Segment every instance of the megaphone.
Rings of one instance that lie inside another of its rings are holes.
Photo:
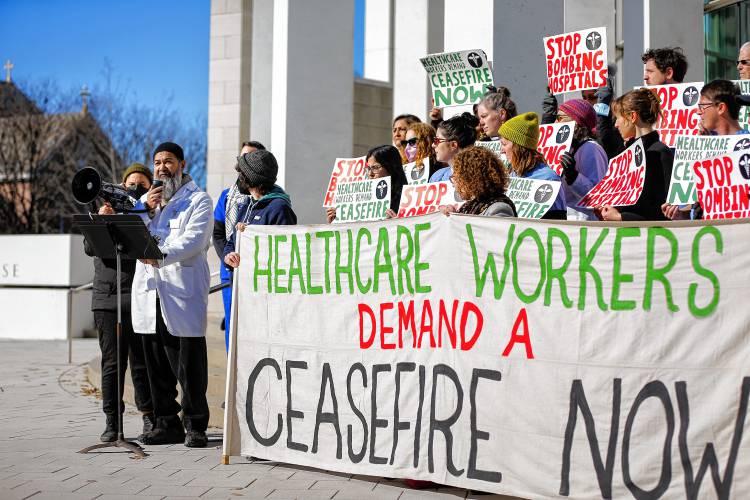
[[[84,167],[75,174],[72,180],[71,186],[73,197],[78,203],[85,204],[91,203],[98,197],[108,202],[116,212],[123,212],[132,209],[137,202],[123,187],[102,181],[101,176],[95,168],[91,167]]]

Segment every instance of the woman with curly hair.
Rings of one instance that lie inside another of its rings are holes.
[[[415,123],[410,125],[406,133],[405,139],[401,142],[407,162],[415,162],[416,166],[420,167],[419,173],[420,177],[424,166],[424,160],[428,158],[429,166],[429,172],[428,177],[441,168],[448,166],[441,162],[437,161],[432,145],[436,135],[436,131],[431,125],[424,123]]]
[[[508,217],[516,217],[517,213],[514,204],[505,193],[508,183],[508,175],[503,164],[495,153],[485,148],[471,146],[458,153],[454,159],[452,180],[456,191],[467,202],[458,209],[458,213],[487,216]],[[446,214],[455,211],[452,207],[448,206],[440,209]]]

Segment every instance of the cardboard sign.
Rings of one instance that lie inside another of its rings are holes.
[[[548,86],[553,94],[559,94],[590,89],[597,89],[606,85],[608,76],[607,61],[607,40],[605,27],[599,27],[543,38],[547,69]]]
[[[385,218],[386,212],[390,205],[391,177],[386,177],[372,179],[361,181],[339,183],[334,194],[332,206],[336,207],[336,218],[333,223],[340,223],[356,221],[366,221],[381,220]]]
[[[562,166],[560,163],[560,158],[564,152],[570,150],[572,143],[575,127],[575,122],[567,122],[539,125],[540,131],[538,147],[539,152],[544,156],[547,165],[554,170],[557,175],[562,176]]]
[[[597,224],[433,214],[423,217],[334,226],[249,226],[240,236],[241,265],[235,272],[232,328],[228,364],[223,456],[250,456],[349,474],[428,480],[463,488],[531,499],[742,498],[750,489],[750,442],[747,438],[750,391],[750,343],[748,339],[750,280],[750,223]]]
[[[403,165],[404,170],[408,184],[426,184],[429,179],[430,159],[427,157],[422,160],[422,167],[418,166],[415,162],[408,163]]]
[[[518,217],[538,219],[542,218],[556,201],[561,186],[561,182],[516,177],[510,177],[506,195],[514,202]]]
[[[707,136],[677,135],[675,141],[675,155],[667,200],[671,204],[681,205],[694,203],[697,199],[692,166],[696,160],[702,160],[737,151],[750,149],[750,135],[740,134],[742,135],[716,136]]]
[[[427,214],[435,212],[442,206],[446,205],[461,206],[464,202],[455,190],[451,181],[442,181],[421,185],[407,185],[402,188],[401,199],[398,214],[399,217],[409,217]]]
[[[656,93],[661,102],[662,114],[657,123],[656,127],[659,132],[661,141],[671,148],[675,148],[675,143],[677,135],[700,135],[700,117],[698,113],[698,104],[703,82],[692,82],[679,84],[646,86],[641,88],[646,88]]]
[[[461,105],[469,105],[480,102],[486,92],[486,87],[493,84],[493,76],[484,51],[480,49],[475,49],[456,52],[448,52],[428,55],[420,60],[428,75],[433,93],[433,105],[437,107],[447,107]]]
[[[704,212],[703,218],[708,220],[713,219],[737,219],[750,217],[750,151],[742,150],[713,158],[693,162],[693,170],[696,178],[697,198]]]
[[[578,206],[586,208],[592,208],[605,205],[618,206],[625,206],[634,205],[642,194],[645,177],[645,153],[641,139],[637,139],[628,149],[610,160],[606,174],[602,180],[595,186],[579,201]]]
[[[747,130],[750,130],[750,106],[741,106],[740,108],[738,121],[741,127]],[[750,80],[732,80],[739,87],[741,94],[746,95],[750,95]]]
[[[366,156],[355,158],[337,158],[335,162],[329,182],[325,193],[323,207],[326,208],[336,206],[333,202],[337,186],[340,182],[349,182],[365,180],[368,174],[366,160]]]

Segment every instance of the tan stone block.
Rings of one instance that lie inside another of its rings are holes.
[[[211,36],[220,36],[241,35],[242,29],[242,13],[233,13],[229,14],[212,15],[210,23],[210,32]]]

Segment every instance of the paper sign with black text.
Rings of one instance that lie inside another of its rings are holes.
[[[333,223],[381,220],[385,218],[386,212],[390,205],[391,177],[386,177],[372,179],[368,179],[361,181],[339,183],[334,194],[332,206],[336,207],[336,218]]]
[[[368,174],[366,160],[366,156],[355,158],[336,158],[331,176],[325,193],[323,207],[327,208],[335,206],[333,202],[338,183],[345,182],[361,181],[367,178]]]
[[[464,202],[455,190],[451,181],[442,181],[419,185],[407,185],[402,188],[401,199],[398,214],[399,217],[410,217],[432,213],[437,211],[440,206],[451,205],[457,208],[461,206]]]
[[[640,87],[649,89],[658,96],[661,104],[662,114],[658,120],[656,126],[662,142],[671,148],[675,148],[676,136],[681,135],[700,135],[700,117],[698,113],[698,104],[703,82],[687,83],[664,85],[659,85]]]
[[[506,194],[513,201],[519,218],[541,219],[556,201],[561,185],[560,181],[553,181],[533,179],[517,177],[510,177],[508,188]]]
[[[741,498],[750,490],[750,444],[747,433],[750,392],[750,344],[747,340],[750,287],[750,224],[735,221],[614,224],[437,214],[330,226],[249,226],[238,238],[242,264],[234,272],[235,314],[230,334],[223,457],[244,455],[347,474],[412,479],[530,499]]]
[[[570,92],[577,92],[588,89],[597,89],[606,85],[608,73],[607,64],[607,40],[605,27],[597,27],[543,38],[545,51],[548,86],[554,95]]]
[[[645,153],[641,139],[637,139],[634,143],[623,152],[610,160],[606,174],[602,180],[596,185],[579,201],[578,206],[586,208],[592,208],[605,205],[618,206],[627,206],[634,205],[642,194],[645,177]]]
[[[416,164],[416,162],[411,162],[403,165],[404,170],[408,184],[426,184],[429,178],[430,162],[429,156],[421,160],[421,166]]]
[[[707,220],[716,219],[737,219],[750,217],[750,151],[740,150],[724,155],[694,162],[693,167],[695,178],[698,202],[703,209],[703,218]]]
[[[480,102],[486,92],[486,87],[493,84],[493,76],[484,51],[480,49],[465,50],[465,51],[430,54],[420,60],[428,75],[433,93],[433,105],[440,108],[461,105],[469,105]]]
[[[557,173],[555,174],[562,175],[562,167],[560,160],[563,153],[570,150],[572,143],[575,127],[575,122],[567,122],[548,124],[543,124],[539,126],[540,130],[538,149],[540,153],[544,156],[547,165]]]
[[[737,135],[718,136],[714,135],[709,136],[677,135],[675,141],[675,154],[668,195],[667,202],[671,204],[682,205],[697,202],[697,197],[692,167],[695,161],[706,159],[729,153],[733,151],[750,150],[750,135],[741,134]]]

